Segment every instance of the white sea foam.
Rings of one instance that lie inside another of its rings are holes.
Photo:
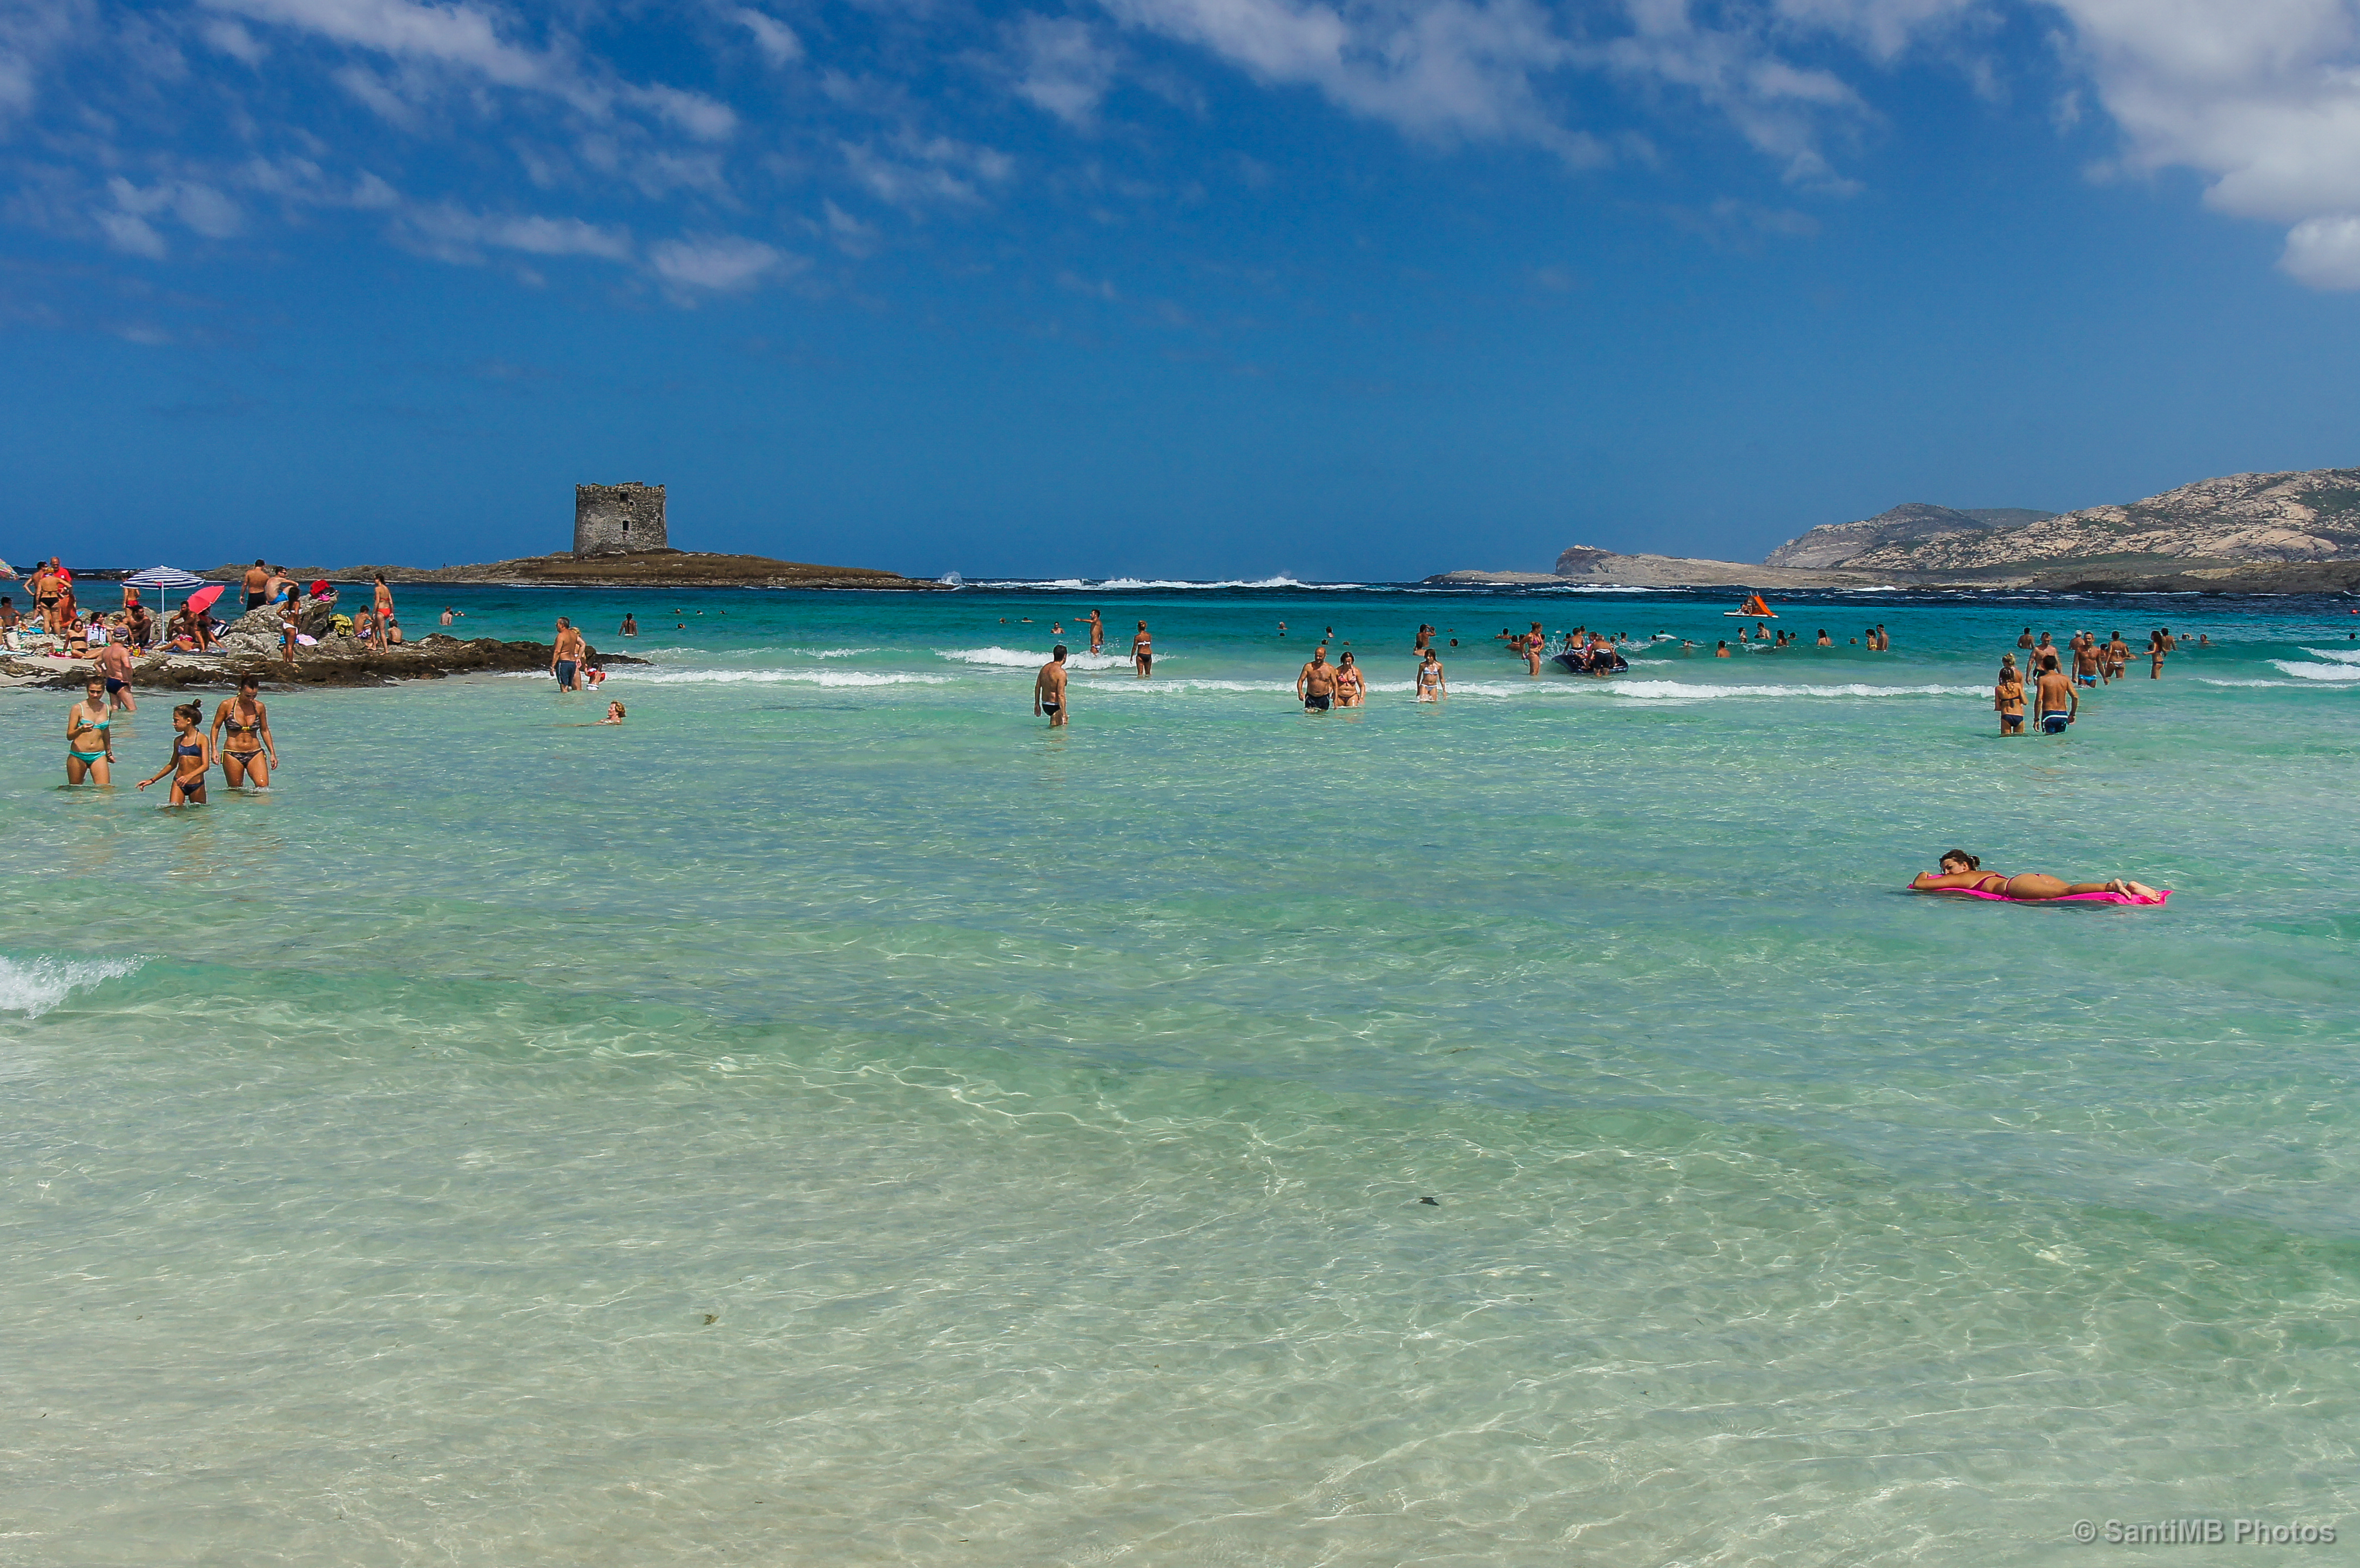
[[[830,670],[646,670],[627,669],[609,671],[609,681],[639,684],[760,684],[802,683],[830,687],[870,687],[906,684],[946,685],[953,678],[943,675]]]
[[[856,648],[792,648],[781,651],[803,657],[825,659],[846,658],[883,651],[880,648],[871,647]]]
[[[2326,649],[2305,647],[2302,651],[2313,657],[2341,663],[2360,664],[2360,648]]]
[[[1035,670],[1049,659],[1049,650],[1027,651],[992,646],[977,648],[936,650],[939,657],[976,665],[999,668]],[[1101,670],[1131,667],[1130,655],[1093,654],[1082,651],[1069,651],[1067,664],[1082,670]],[[1158,652],[1159,662],[1169,657]]]
[[[1098,693],[1120,694],[1130,693],[1144,695],[1206,691],[1250,692],[1292,692],[1295,689],[1291,683],[1279,681],[1252,681],[1180,678],[1168,680],[1157,678],[1147,681],[1093,682],[1087,689],[1093,696]]]
[[[1613,696],[1638,699],[1815,698],[1869,698],[1986,695],[1983,687],[1946,685],[1884,686],[1863,683],[1825,684],[1718,684],[1669,681],[1611,681],[1604,689]]]
[[[2289,675],[2304,681],[2337,682],[2360,681],[2360,663],[2310,663],[2289,660],[2272,659],[2268,661],[2271,666]]]
[[[1124,577],[1092,582],[1076,578],[1042,581],[1007,580],[969,584],[974,587],[1012,589],[1071,591],[1187,590],[1315,588],[1320,591],[1359,590],[1367,585],[1357,583],[1307,583],[1284,575],[1257,580],[1194,581],[1190,580],[1144,580]]]
[[[2233,680],[2198,677],[2199,683],[2223,688],[2254,688],[2288,689],[2293,686],[2293,682],[2280,681],[2260,680]]]
[[[0,1013],[19,1013],[35,1019],[61,1003],[76,989],[86,988],[137,973],[145,961],[140,958],[79,960],[39,956],[23,960],[0,957]]]

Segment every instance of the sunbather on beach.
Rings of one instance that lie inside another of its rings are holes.
[[[1941,856],[1939,873],[1920,873],[1909,886],[1919,891],[1970,891],[1994,894],[2021,900],[2044,900],[2073,894],[2109,892],[2124,894],[2146,901],[2160,901],[2160,892],[2132,879],[2117,878],[2103,882],[2068,883],[2047,874],[2027,873],[2012,876],[1982,870],[1978,857],[1955,850]]]

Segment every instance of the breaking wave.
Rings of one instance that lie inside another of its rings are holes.
[[[29,959],[0,958],[0,1013],[18,1013],[36,1019],[64,1001],[75,990],[95,986],[109,980],[126,977],[139,970],[145,961],[140,958],[80,960],[38,956]]]
[[[1027,651],[992,646],[977,648],[936,650],[939,657],[970,664],[999,668],[1034,670],[1049,659],[1049,650]],[[1067,662],[1070,667],[1085,670],[1100,670],[1131,667],[1130,656],[1069,651]],[[1160,664],[1169,657],[1159,650],[1157,659]]]
[[[829,670],[642,670],[628,669],[609,671],[609,682],[639,684],[756,684],[803,683],[828,687],[870,687],[906,684],[946,685],[953,678],[942,675]]]
[[[1983,687],[1945,685],[1884,686],[1857,683],[1830,684],[1716,684],[1670,681],[1609,681],[1605,688],[1609,694],[1623,698],[1694,700],[1704,699],[1807,697],[1811,698],[1864,698],[1987,695]]]
[[[2270,665],[2287,674],[2304,681],[2336,682],[2360,681],[2360,662],[2311,663],[2291,660],[2272,659],[2268,661]]]

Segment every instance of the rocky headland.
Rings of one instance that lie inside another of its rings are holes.
[[[650,588],[760,588],[938,591],[945,585],[881,570],[799,563],[763,557],[667,550],[583,555],[565,553],[430,569],[388,565],[293,569],[291,576],[362,583],[379,574],[390,584],[558,586],[607,589]],[[235,583],[250,569],[243,564],[227,564],[201,574],[209,580]]]
[[[1546,583],[1644,587],[1849,588],[1877,587],[2033,588],[2081,592],[2189,592],[2227,593],[2302,593],[2360,591],[2360,468],[2232,475],[2204,480],[2137,501],[2057,514],[2022,508],[1958,509],[1910,502],[1872,518],[1819,527],[1776,548],[1760,565],[1654,555],[1623,555],[1586,547],[1568,549],[1550,573],[1447,572],[1426,581],[1440,583]]]

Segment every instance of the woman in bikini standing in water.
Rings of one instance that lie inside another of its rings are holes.
[[[85,698],[69,713],[67,778],[69,785],[79,785],[86,781],[103,786],[111,785],[112,743],[110,728],[111,715],[103,679],[95,676],[89,681]]]
[[[249,674],[240,680],[236,697],[217,706],[211,737],[230,788],[268,789],[271,772],[279,764],[265,705],[258,699],[258,678]],[[224,745],[222,733],[225,727],[230,734]]]
[[[2135,880],[2121,877],[2104,882],[2067,883],[2049,875],[2035,873],[2010,875],[1982,872],[1979,858],[1955,850],[1942,855],[1938,874],[1920,873],[1910,884],[1911,889],[1925,891],[1969,891],[1994,894],[2016,899],[2038,901],[2074,894],[2106,892],[2121,893],[2147,902],[2161,901],[2158,891]]]
[[[143,790],[169,773],[174,775],[168,803],[171,805],[205,804],[206,781],[213,759],[213,742],[200,731],[203,713],[202,703],[193,702],[174,707],[172,713],[176,735],[172,754],[164,768],[137,787]]]
[[[1349,649],[1340,655],[1335,676],[1337,706],[1342,708],[1357,708],[1364,705],[1366,688],[1365,678],[1357,665],[1354,654]]]

